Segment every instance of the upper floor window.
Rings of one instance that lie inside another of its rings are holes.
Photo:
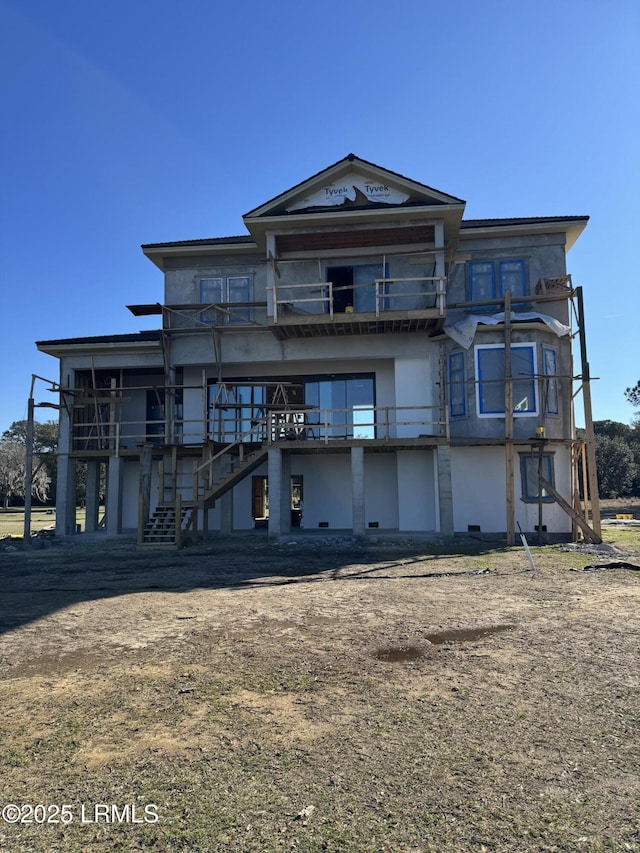
[[[471,262],[468,269],[469,275],[469,301],[479,302],[503,297],[508,289],[513,297],[527,296],[526,287],[525,262],[521,260],[504,260],[496,262]]]
[[[505,346],[501,343],[475,346],[477,411],[479,417],[490,417],[503,416],[505,412]],[[536,348],[534,343],[511,344],[511,372],[513,388],[513,416],[535,416],[538,412],[537,390],[535,377],[536,371]]]
[[[449,395],[450,417],[460,417],[466,415],[466,396],[465,373],[465,353],[461,351],[454,352],[449,355]]]
[[[544,383],[545,389],[545,410],[547,414],[555,415],[559,414],[559,404],[556,350],[550,347],[543,347],[543,352],[544,374],[546,378]]]
[[[239,305],[232,307],[233,303],[248,303],[251,299],[251,278],[247,276],[223,276],[200,279],[200,304],[230,304],[228,311],[219,311],[212,309],[202,320],[216,324],[222,323],[237,324],[251,318],[250,307],[246,305]]]

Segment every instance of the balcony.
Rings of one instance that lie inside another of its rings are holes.
[[[268,326],[278,339],[397,332],[432,331],[443,324],[446,314],[446,276],[407,276],[395,278],[377,278],[367,283],[342,284],[335,281],[300,283],[275,283],[271,289],[270,311],[267,317]]]
[[[201,418],[173,418],[169,422],[159,419],[150,420],[100,419],[77,419],[73,426],[72,454],[78,456],[136,455],[141,444],[182,446],[185,451],[198,452],[203,445],[223,448],[234,444],[277,445],[294,449],[349,446],[354,442],[373,446],[429,444],[448,437],[449,430],[446,410],[438,406],[383,406],[363,405],[337,409],[323,409],[310,406],[280,408],[268,405],[239,405],[211,408],[206,422]]]

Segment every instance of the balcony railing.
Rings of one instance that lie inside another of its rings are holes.
[[[289,442],[313,442],[325,444],[348,440],[378,440],[387,441],[448,436],[447,410],[437,406],[399,406],[377,407],[364,405],[359,407],[331,409],[309,408],[264,411],[264,407],[232,407],[225,412],[216,410],[205,423],[202,419],[173,419],[168,432],[165,420],[121,420],[97,425],[94,421],[76,422],[73,427],[72,451],[78,453],[103,451],[108,455],[122,450],[134,450],[142,443],[167,444],[189,446],[213,443],[223,446],[240,441],[260,443]]]
[[[417,276],[397,278],[380,278],[368,283],[343,286],[336,286],[333,282],[287,283],[278,282],[271,288],[273,299],[272,322],[276,324],[288,317],[304,315],[325,315],[333,321],[335,314],[374,314],[376,319],[394,312],[410,311],[415,312],[430,312],[439,317],[444,317],[446,312],[446,276]],[[345,305],[345,294],[353,296],[352,305]]]

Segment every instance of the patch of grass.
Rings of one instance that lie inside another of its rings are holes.
[[[636,573],[620,571],[581,576],[567,570],[591,558],[549,546],[533,551],[541,571],[531,574],[521,547],[488,551],[483,543],[472,553],[429,557],[418,551],[350,552],[341,564],[335,554],[313,554],[318,567],[312,583],[295,568],[305,557],[256,548],[263,584],[231,589],[225,582],[246,569],[251,553],[219,549],[208,564],[183,552],[165,564],[146,554],[56,549],[15,563],[34,572],[10,581],[33,601],[35,581],[46,566],[46,588],[64,586],[74,566],[74,584],[89,591],[6,632],[2,640],[0,744],[5,802],[71,803],[75,815],[97,803],[156,805],[159,821],[153,824],[82,823],[79,819],[66,826],[0,824],[0,849],[33,853],[136,850],[266,853],[289,851],[348,853],[531,853],[550,850],[595,853],[638,849],[640,686],[637,673],[640,590]],[[425,637],[441,630],[507,624],[511,629],[463,643],[430,646]],[[102,597],[106,576],[114,583],[113,565],[122,585],[148,575],[158,589]],[[377,648],[418,645],[425,654],[409,663],[391,664],[376,659]],[[493,569],[492,575],[432,577],[437,572]],[[276,580],[289,571],[292,583],[269,583],[269,566]],[[176,576],[194,581],[176,592]]]

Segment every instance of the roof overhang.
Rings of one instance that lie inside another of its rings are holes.
[[[572,247],[584,230],[589,220],[589,216],[573,216],[571,217],[542,217],[515,219],[491,220],[472,220],[462,221],[460,227],[460,240],[513,236],[516,237],[533,234],[564,234],[566,252]]]
[[[215,238],[209,240],[182,241],[177,243],[143,244],[141,247],[143,252],[163,273],[166,268],[165,261],[169,258],[175,258],[198,257],[216,255],[244,255],[255,253],[259,248],[253,240],[222,240]]]
[[[125,354],[129,355],[138,353],[161,352],[161,344],[158,336],[158,340],[130,341],[100,341],[91,339],[73,338],[64,340],[38,341],[36,345],[39,351],[57,358],[80,355],[117,354]]]

